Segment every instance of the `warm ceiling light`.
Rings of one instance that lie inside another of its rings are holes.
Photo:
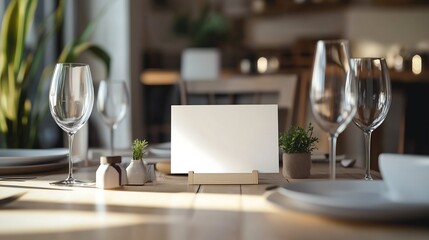
[[[422,71],[422,60],[421,56],[417,55],[414,55],[412,59],[412,72],[417,75],[418,73],[419,75]]]
[[[255,0],[251,2],[253,3],[252,4],[251,7],[253,12],[256,13],[261,13],[265,11],[265,1],[263,0]]]
[[[260,57],[257,61],[257,67],[258,73],[263,73],[267,72],[268,67],[268,63],[267,58],[263,57]]]

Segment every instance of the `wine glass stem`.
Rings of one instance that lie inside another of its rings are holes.
[[[73,168],[72,153],[72,149],[73,145],[74,133],[68,133],[69,152],[68,158],[69,164],[69,171],[68,175],[67,180],[70,180],[74,178],[73,173]]]
[[[114,153],[114,126],[111,126],[110,130],[111,134],[110,143],[110,152],[112,156]]]
[[[373,180],[373,179],[370,172],[370,157],[371,139],[371,131],[367,132],[364,132],[365,146],[365,158],[366,164],[365,169],[365,175],[364,179],[367,180]]]
[[[334,134],[329,136],[329,172],[330,180],[335,180],[336,176],[336,149],[337,135]]]

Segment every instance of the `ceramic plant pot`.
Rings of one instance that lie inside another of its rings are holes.
[[[146,182],[146,178],[147,170],[145,165],[141,159],[137,160],[133,159],[129,165],[126,169],[127,175],[127,179],[128,185],[142,185]]]
[[[311,154],[309,153],[295,153],[293,154],[283,153],[282,160],[283,160],[283,164],[282,173],[285,178],[289,178],[300,179],[307,178],[310,176],[311,170]]]

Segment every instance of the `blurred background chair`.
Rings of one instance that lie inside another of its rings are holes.
[[[278,104],[279,112],[279,131],[283,131],[287,128],[296,123],[296,104],[298,80],[298,76],[293,74],[279,74],[277,75],[238,76],[217,80],[209,81],[205,80],[197,81],[198,80],[190,81],[180,80],[179,84],[180,88],[180,96],[182,104]]]

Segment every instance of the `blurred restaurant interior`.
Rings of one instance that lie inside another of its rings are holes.
[[[326,239],[429,240],[429,101],[429,0],[0,0],[0,207],[0,240],[161,239]]]
[[[180,77],[182,51],[189,46],[216,47],[221,51],[221,75],[257,75],[298,74],[301,81],[307,81],[311,74],[315,44],[318,39],[348,39],[351,44],[351,53],[353,57],[385,57],[389,67],[393,88],[393,102],[386,120],[380,129],[375,131],[373,145],[373,159],[381,152],[397,152],[419,154],[428,154],[429,150],[426,146],[429,142],[428,111],[422,109],[429,89],[427,84],[428,76],[429,30],[426,25],[429,20],[429,6],[425,1],[387,0],[344,1],[334,0],[297,0],[291,1],[259,0],[209,1],[181,1],[146,1],[143,18],[144,43],[141,81],[145,82],[145,97],[146,107],[144,115],[148,137],[155,141],[169,141],[169,105],[180,104],[176,87],[161,81],[175,81]],[[362,158],[363,146],[362,133],[351,123],[347,130],[340,135],[338,152]],[[201,21],[201,34],[205,33],[211,41],[201,42],[186,31],[186,21]],[[300,125],[305,125],[313,120],[307,106],[305,117],[294,123]],[[205,13],[211,13],[213,22],[202,22]],[[327,140],[320,143],[319,151],[327,151]],[[301,90],[297,94],[309,94],[301,82]],[[210,34],[216,36],[216,40],[210,38]]]
[[[310,78],[316,40],[324,39],[349,39],[352,57],[385,57],[389,67],[393,90],[393,101],[386,120],[373,136],[373,157],[377,157],[380,152],[394,152],[420,154],[429,154],[429,110],[426,106],[429,83],[429,2],[423,0],[156,0],[132,1],[67,1],[63,34],[52,45],[60,45],[79,34],[99,12],[103,12],[91,40],[104,47],[111,57],[111,79],[126,79],[131,93],[131,105],[124,120],[119,124],[114,142],[118,148],[129,148],[132,138],[146,138],[152,143],[170,141],[170,105],[181,104],[179,82],[183,75],[183,54],[186,49],[205,48],[215,49],[220,59],[219,64],[216,68],[218,78],[227,78],[233,76],[247,77],[295,74],[300,79],[296,92],[297,105],[293,114],[294,124],[304,126],[313,121],[308,106],[308,82]],[[338,152],[359,159],[363,158],[363,133],[351,123],[344,133],[340,134]],[[106,127],[94,113],[88,127],[99,134],[89,134],[89,147],[107,146],[109,133]],[[103,66],[90,55],[84,55],[80,60],[90,63],[95,86],[105,76]],[[313,123],[322,140],[319,144],[319,152],[327,152],[327,141],[324,133]],[[200,62],[198,68],[203,72],[214,67],[207,62]],[[41,1],[44,6],[55,5],[55,2]],[[0,4],[0,12],[4,12],[5,5]]]

